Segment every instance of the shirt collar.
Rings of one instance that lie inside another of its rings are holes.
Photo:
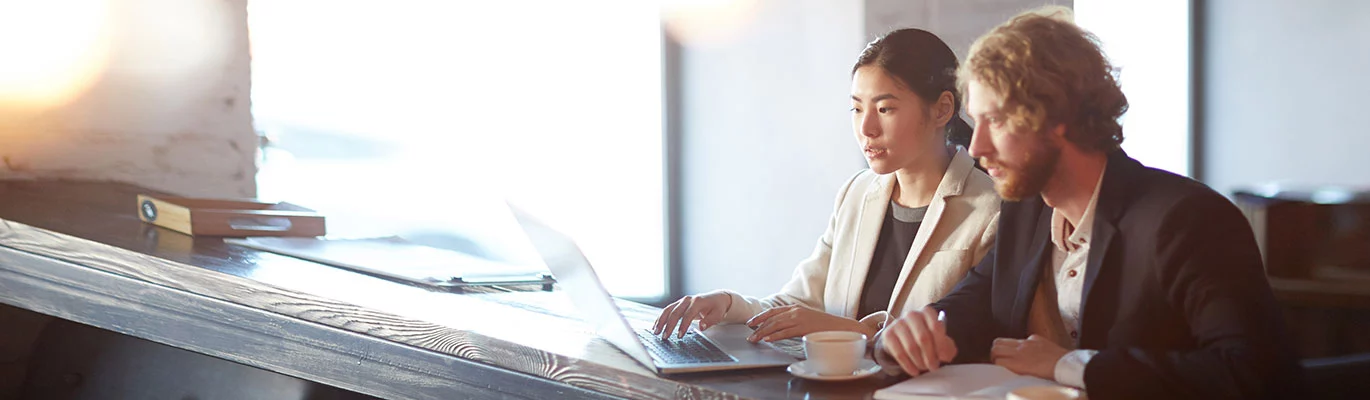
[[[1100,176],[1089,202],[1081,218],[1079,226],[1071,227],[1069,222],[1059,210],[1053,208],[1051,231],[1051,238],[1054,245],[1061,251],[1070,251],[1087,245],[1091,237],[1095,210],[1100,190],[1107,165],[1105,165],[1105,169],[1101,171]]]

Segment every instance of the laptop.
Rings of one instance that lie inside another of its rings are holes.
[[[622,313],[577,245],[567,236],[550,228],[510,204],[510,209],[565,293],[567,293],[585,321],[593,325],[597,334],[646,367],[662,374],[785,366],[798,360],[768,343],[750,343],[746,339],[753,331],[745,324],[721,324],[700,332],[692,326],[682,339],[672,335],[667,340],[651,333],[653,322],[630,322]]]

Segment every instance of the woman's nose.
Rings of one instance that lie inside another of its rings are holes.
[[[881,132],[878,118],[876,117],[875,113],[866,113],[861,116],[861,123],[860,128],[862,136],[871,137],[878,137]]]

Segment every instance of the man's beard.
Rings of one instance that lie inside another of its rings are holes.
[[[981,166],[1000,168],[1003,172],[1003,179],[995,179],[995,189],[1003,199],[1010,201],[1018,201],[1031,196],[1039,195],[1052,175],[1059,161],[1060,149],[1043,140],[1038,147],[1028,152],[1024,162],[1019,165],[1007,165],[999,163],[993,163],[985,159],[981,160]]]

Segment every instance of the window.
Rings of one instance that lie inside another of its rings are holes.
[[[1122,148],[1145,165],[1188,176],[1192,174],[1190,128],[1190,41],[1191,37],[1189,1],[1172,0],[1148,2],[1122,2],[1106,0],[1075,0],[1076,23],[1098,36],[1104,45],[1103,49],[1115,67],[1120,68],[1121,84],[1131,106],[1122,119],[1125,140]]]
[[[611,292],[624,298],[653,299],[666,295],[660,28],[656,3],[628,0],[484,2],[295,0],[250,2],[249,15],[253,57],[253,113],[257,126],[276,144],[266,151],[258,180],[261,197],[287,200],[353,219],[330,219],[331,236],[398,233],[477,252],[498,253],[479,240],[493,220],[483,212],[506,198],[576,239]]]

